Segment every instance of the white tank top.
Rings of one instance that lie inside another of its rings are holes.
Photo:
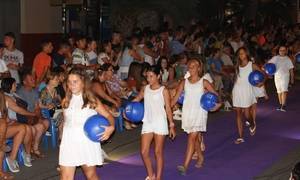
[[[252,67],[252,63],[250,60],[247,65],[243,67],[240,66],[239,69],[239,74],[238,74],[236,83],[239,84],[244,84],[247,85],[245,84],[249,85],[250,84],[248,80],[249,74],[253,71]]]
[[[153,90],[150,88],[150,84],[145,87],[144,94],[144,115],[143,122],[151,123],[159,121],[161,122],[167,120],[167,117],[165,109],[165,103],[163,94],[164,86],[161,86],[159,89]]]

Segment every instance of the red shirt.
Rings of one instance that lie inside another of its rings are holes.
[[[51,57],[47,54],[45,52],[41,52],[39,53],[38,53],[34,59],[33,63],[33,67],[35,71],[35,77],[38,79],[40,79],[43,74],[48,70],[46,69],[49,69],[51,65]]]

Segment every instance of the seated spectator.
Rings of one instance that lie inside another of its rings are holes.
[[[62,133],[63,123],[62,124],[63,119],[61,107],[60,101],[61,103],[61,97],[58,95],[56,87],[57,88],[58,86],[60,81],[59,80],[59,73],[55,72],[49,72],[45,80],[46,86],[40,93],[40,99],[39,104],[40,108],[46,109],[48,110],[51,117],[53,117],[55,124],[58,128],[59,131],[58,132],[60,138],[59,139],[62,137]]]
[[[90,65],[94,65],[97,64],[97,44],[96,40],[91,38],[87,38],[87,44],[86,53],[88,57],[88,60]]]
[[[108,41],[104,42],[103,42],[101,47],[100,52],[98,56],[98,64],[103,65],[104,63],[108,63],[113,64],[114,55],[115,55],[113,50],[112,49],[111,43]]]
[[[119,64],[120,68],[118,72],[119,73],[119,77],[123,80],[127,78],[130,64],[135,61],[138,62],[142,63],[144,62],[144,58],[139,53],[137,49],[141,49],[138,46],[138,39],[136,36],[132,36],[134,37],[131,37],[130,42],[127,43],[121,57]]]
[[[91,77],[95,76],[94,75],[94,70],[98,68],[98,66],[96,65],[91,65],[89,61],[89,58],[85,51],[87,43],[86,40],[85,36],[77,36],[75,39],[76,49],[72,52],[73,62],[72,60],[73,67],[81,68],[85,70],[86,70],[87,74]]]
[[[7,109],[5,97],[3,92],[1,90],[0,93],[0,164],[3,164],[4,157],[6,149],[6,136],[7,122],[7,118],[8,114]],[[2,167],[1,169],[0,167],[0,179],[9,180],[10,180],[15,178],[13,176],[9,174],[4,172]]]
[[[35,85],[39,85],[44,79],[48,71],[50,70],[52,61],[51,56],[48,54],[52,53],[53,48],[52,43],[52,42],[48,40],[44,40],[41,44],[42,51],[35,56],[33,63],[32,74],[33,74],[37,84]]]
[[[155,63],[155,59],[158,58],[158,54],[155,50],[153,45],[150,41],[146,41],[146,38],[142,38],[139,44],[139,47],[142,49],[145,62],[149,63],[150,65],[154,65]]]
[[[91,86],[92,91],[101,101],[112,114],[114,117],[118,117],[119,116],[118,111],[118,109],[121,105],[121,99],[115,96],[115,97],[110,96],[111,93],[109,88],[107,88],[105,82],[106,80],[104,71],[103,71],[100,69],[97,74],[95,78],[92,82],[92,88]]]
[[[167,85],[167,84],[169,80],[169,66],[168,59],[165,57],[160,57],[160,58],[157,63],[158,67],[159,66],[161,70],[161,79],[162,85]]]
[[[128,87],[127,83],[119,78],[117,74],[114,74],[113,66],[110,64],[103,64],[101,68],[105,73],[106,83],[107,87],[111,90],[112,95],[113,95],[119,98],[127,98],[128,94],[131,91]]]
[[[10,137],[9,135],[18,133],[22,133],[24,130],[24,136],[19,135],[19,138],[23,138],[22,139],[19,145],[19,140],[15,141],[15,138],[13,142],[13,146],[11,154],[6,161],[8,162],[9,168],[12,172],[16,172],[20,170],[18,170],[18,165],[16,159],[16,157],[20,144],[23,143],[25,148],[25,151],[23,155],[23,158],[25,166],[30,167],[32,166],[31,161],[31,157],[30,153],[31,153],[32,138],[33,134],[35,131],[33,126],[25,124],[19,123],[17,117],[17,113],[22,115],[27,116],[34,118],[37,118],[37,114],[29,112],[23,108],[17,105],[16,100],[19,97],[15,94],[17,85],[15,79],[13,78],[6,78],[2,81],[1,85],[3,92],[4,90],[5,97],[8,107],[8,117],[7,130],[8,138]],[[16,138],[18,137],[13,137]]]
[[[187,64],[188,58],[187,54],[183,53],[177,56],[174,71],[175,69],[175,78],[176,80],[180,80],[184,78],[184,76],[187,71]]]
[[[182,31],[178,29],[175,33],[174,39],[169,43],[169,48],[171,52],[170,55],[178,55],[184,52],[186,49],[183,43],[181,42],[184,41],[184,35],[183,31]]]
[[[72,63],[71,47],[69,43],[67,42],[61,42],[59,45],[57,52],[53,53],[52,56],[53,61],[52,66],[53,68],[58,67],[60,67],[64,69],[65,70],[67,69],[67,65]]]
[[[223,63],[221,59],[220,58],[221,54],[220,49],[218,49],[214,48],[213,50],[212,48],[211,56],[208,60],[207,63],[209,72],[214,81],[214,85],[217,92],[218,90],[219,94],[223,88],[222,76],[226,74],[224,73],[223,72]]]
[[[56,73],[58,73],[59,79],[59,83],[57,87],[56,88],[57,94],[61,97],[59,98],[64,99],[66,94],[66,83],[65,78],[66,72],[63,68],[59,67],[55,68],[53,68],[52,71]]]
[[[39,99],[39,94],[38,90],[35,89],[35,80],[32,74],[28,72],[25,72],[22,77],[22,86],[17,90],[17,94],[27,103],[27,110],[30,112],[34,112],[38,113],[40,112]],[[45,134],[45,133],[49,127],[49,121],[45,119],[41,118],[40,118],[33,122],[28,122],[35,126],[36,131],[33,142],[33,146],[32,155],[36,156],[37,158],[41,158],[45,156],[40,152],[39,147],[40,142],[43,134]]]

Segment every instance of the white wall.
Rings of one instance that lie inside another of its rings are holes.
[[[61,33],[61,7],[59,6],[50,6],[50,0],[21,0],[21,6],[20,4],[21,14],[21,33]]]

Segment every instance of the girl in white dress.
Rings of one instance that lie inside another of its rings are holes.
[[[137,102],[144,99],[144,112],[143,125],[141,134],[141,155],[148,174],[146,180],[162,180],[163,163],[164,165],[163,151],[165,136],[169,134],[170,139],[174,139],[176,135],[175,126],[170,105],[170,98],[169,91],[165,87],[160,85],[160,68],[157,66],[151,66],[147,71],[147,80],[149,84],[142,89],[137,97],[133,101]],[[150,146],[153,140],[155,145],[156,169],[156,177],[153,171],[150,155],[149,157]],[[169,129],[168,126],[168,120],[169,122]]]
[[[59,155],[59,162],[61,173],[61,180],[73,180],[75,172],[77,166],[81,166],[85,175],[86,175],[87,179],[99,179],[96,173],[96,165],[102,165],[103,161],[101,153],[101,145],[88,139],[84,133],[83,127],[85,122],[89,117],[98,113],[108,119],[110,126],[106,127],[104,133],[99,135],[102,141],[107,140],[114,131],[114,120],[112,116],[104,107],[101,102],[91,95],[87,87],[87,79],[81,70],[74,69],[69,72],[67,83],[68,87],[66,97],[63,101],[62,104],[64,116],[64,126]]]
[[[237,59],[235,81],[232,93],[233,106],[235,107],[237,115],[236,122],[237,122],[237,126],[239,137],[235,140],[235,144],[239,144],[244,142],[243,133],[242,113],[244,112],[246,118],[250,124],[250,128],[249,128],[251,136],[252,135],[254,135],[256,130],[256,125],[253,119],[254,119],[250,113],[250,107],[256,103],[256,98],[253,90],[253,86],[249,83],[248,78],[250,73],[254,70],[262,71],[254,64],[253,64],[247,52],[246,48],[242,47],[237,50]],[[262,87],[262,84],[257,85]]]
[[[190,77],[181,82],[178,88],[175,96],[172,102],[172,106],[176,104],[180,94],[184,91],[185,93],[183,105],[182,110],[182,129],[188,134],[187,147],[184,164],[181,166],[176,167],[183,176],[185,174],[193,155],[194,151],[197,150],[198,158],[197,162],[196,167],[200,168],[202,165],[204,160],[202,152],[200,146],[202,138],[198,138],[202,136],[202,132],[206,132],[207,118],[207,112],[200,105],[200,100],[202,95],[207,91],[217,94],[212,85],[208,80],[204,79],[203,74],[203,67],[202,62],[194,58],[188,61],[188,72],[190,73]],[[216,107],[211,111],[215,111],[222,105],[218,103]]]
[[[269,62],[270,63],[274,63],[276,66],[276,72],[274,76],[274,80],[277,91],[278,96],[279,106],[276,110],[286,112],[286,100],[288,92],[289,83],[294,84],[294,69],[293,71],[294,66],[291,60],[287,55],[287,48],[284,46],[280,46],[279,49],[279,55],[273,57]]]

